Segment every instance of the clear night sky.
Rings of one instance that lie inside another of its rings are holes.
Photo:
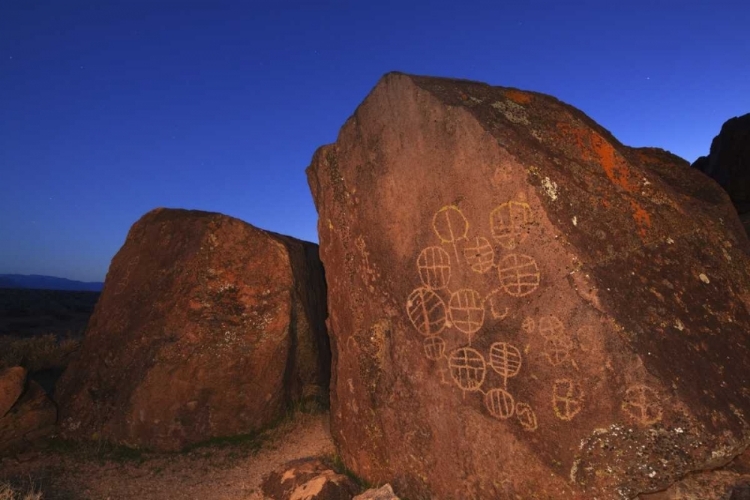
[[[46,274],[88,281],[103,280],[110,260],[122,244],[130,226],[145,212],[158,206],[203,209],[232,215],[257,226],[316,242],[316,215],[304,173],[316,147],[335,140],[339,128],[384,73],[395,70],[419,74],[460,77],[549,93],[585,111],[627,145],[663,147],[691,161],[708,151],[711,140],[726,119],[750,111],[750,1],[665,0],[596,2],[552,1],[429,2],[333,1],[286,2],[159,0],[101,0],[83,3],[70,0],[0,0],[0,273]]]

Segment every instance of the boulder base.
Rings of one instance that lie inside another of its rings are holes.
[[[0,418],[6,415],[21,395],[25,386],[27,371],[22,367],[13,367],[0,371]]]
[[[0,419],[0,454],[15,453],[21,451],[38,440],[54,432],[57,418],[57,409],[54,403],[50,400],[42,387],[32,380],[23,394],[7,414]]]
[[[288,463],[278,471],[271,473],[263,482],[262,489],[265,496],[274,500],[350,500],[359,489],[357,485],[346,475],[336,473],[324,460],[316,458],[307,458],[293,461]]]
[[[663,489],[690,472],[723,466],[750,444],[750,245],[729,199],[717,184],[676,156],[658,149],[626,147],[580,111],[546,95],[466,81],[390,74],[384,77],[342,128],[336,143],[317,150],[307,174],[318,212],[321,253],[328,279],[329,329],[333,344],[332,433],[347,467],[374,485],[389,482],[405,498],[443,500],[463,498],[629,498]]]
[[[112,261],[102,294],[88,326],[78,359],[73,361],[59,382],[56,395],[60,403],[63,430],[69,437],[101,438],[129,446],[173,451],[210,438],[257,431],[281,416],[292,403],[326,394],[329,375],[329,350],[325,329],[325,285],[316,245],[260,230],[239,220],[219,214],[184,210],[157,209],[145,215],[131,229],[124,245]]]

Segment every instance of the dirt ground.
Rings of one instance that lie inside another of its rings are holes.
[[[290,460],[306,457],[336,454],[330,434],[328,414],[300,414],[251,441],[207,445],[182,454],[131,454],[111,451],[98,453],[90,449],[64,448],[53,445],[46,450],[29,452],[13,459],[6,458],[0,461],[0,479],[10,480],[21,488],[33,486],[42,491],[44,500],[187,500],[260,500],[264,498],[260,490],[263,477]]]

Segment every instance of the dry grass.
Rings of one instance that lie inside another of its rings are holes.
[[[42,500],[43,497],[41,493],[33,489],[29,491],[22,492],[14,488],[9,484],[4,482],[0,482],[0,500]]]
[[[46,334],[32,337],[0,337],[0,369],[16,366],[22,366],[31,372],[52,369],[64,369],[70,361],[71,355],[80,347],[81,339],[65,338],[59,339],[55,334]],[[5,500],[1,495],[0,500]]]

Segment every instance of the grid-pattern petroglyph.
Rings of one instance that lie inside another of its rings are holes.
[[[531,217],[531,210],[528,204],[523,202],[510,201],[499,206],[492,211],[490,215],[490,226],[493,239],[502,246],[509,250],[513,250],[528,237],[527,226]]]
[[[442,207],[433,217],[433,228],[436,234],[442,243],[452,244],[457,262],[459,258],[457,246],[457,241],[466,240],[469,228],[469,223],[467,219],[458,207],[452,205]]]
[[[513,396],[505,390],[497,388],[487,391],[484,398],[485,406],[490,414],[494,417],[503,420],[510,418],[513,414],[515,410],[515,402]]]
[[[516,297],[520,297],[525,296],[535,291],[540,284],[540,272],[534,258],[530,256],[521,254],[511,254],[502,258],[498,265],[498,274],[502,288],[510,295]]]
[[[471,242],[463,247],[464,256],[468,264],[473,271],[483,274],[490,270],[494,265],[494,249],[487,239],[483,237],[477,237]]]
[[[471,224],[461,209],[455,205],[447,205],[436,211],[432,218],[432,230],[438,239],[421,250],[415,261],[421,286],[412,291],[407,300],[406,311],[413,326],[424,337],[422,345],[424,356],[436,364],[440,383],[458,388],[466,398],[469,393],[482,394],[486,413],[495,419],[508,420],[514,415],[522,428],[531,432],[537,428],[537,416],[528,403],[516,403],[508,382],[520,374],[523,368],[523,356],[518,347],[503,341],[479,343],[489,351],[472,348],[476,335],[481,335],[487,325],[505,321],[511,314],[518,298],[531,294],[541,285],[541,274],[534,257],[515,251],[528,237],[532,212],[525,202],[510,201],[499,205],[490,215],[489,235],[470,234]],[[487,291],[462,286],[461,279],[478,274],[486,275],[482,279],[495,282]],[[534,330],[536,325],[530,317],[531,324],[524,323],[524,329]]]
[[[448,359],[448,364],[452,378],[458,386],[464,391],[476,391],[480,390],[486,375],[486,364],[484,359],[480,352],[471,348],[466,347],[457,349],[451,353]]]
[[[538,428],[537,418],[535,413],[529,404],[523,403],[517,403],[516,406],[515,411],[517,418],[524,429],[528,431],[534,431]]]
[[[420,254],[417,260],[417,267],[422,283],[427,287],[433,289],[440,289],[447,288],[450,280],[451,274],[450,256],[446,251],[439,247],[432,246],[424,249]]]
[[[444,357],[446,348],[445,341],[441,337],[437,336],[432,336],[424,339],[423,343],[425,356],[429,359],[434,360],[439,360]]]
[[[453,326],[463,333],[470,334],[477,332],[483,326],[485,311],[483,301],[479,293],[470,289],[462,289],[452,293],[449,303],[450,318]]]
[[[555,415],[562,420],[569,421],[573,419],[583,408],[583,404],[584,394],[580,386],[570,379],[558,379],[553,382],[552,398],[552,402]]]
[[[658,394],[652,389],[644,385],[636,385],[627,389],[625,395],[622,405],[622,409],[635,421],[644,425],[651,425],[659,422],[662,418],[663,411],[658,398]]]
[[[552,366],[558,366],[570,359],[570,356],[573,345],[572,340],[566,337],[561,336],[559,337],[551,337],[545,340],[544,354]]]
[[[489,363],[492,368],[496,372],[502,377],[504,387],[507,388],[507,380],[517,375],[521,369],[522,361],[520,351],[516,347],[505,342],[496,342],[491,345],[490,350]]]
[[[539,321],[539,334],[546,339],[557,338],[565,336],[565,329],[563,323],[555,316],[544,316]]]
[[[416,288],[410,295],[407,301],[407,312],[410,319],[415,328],[425,336],[429,336],[438,334],[444,329],[447,317],[445,304],[438,294],[427,288]]]
[[[531,334],[534,330],[536,326],[536,323],[534,319],[530,317],[525,317],[522,323],[522,330],[528,334]]]

